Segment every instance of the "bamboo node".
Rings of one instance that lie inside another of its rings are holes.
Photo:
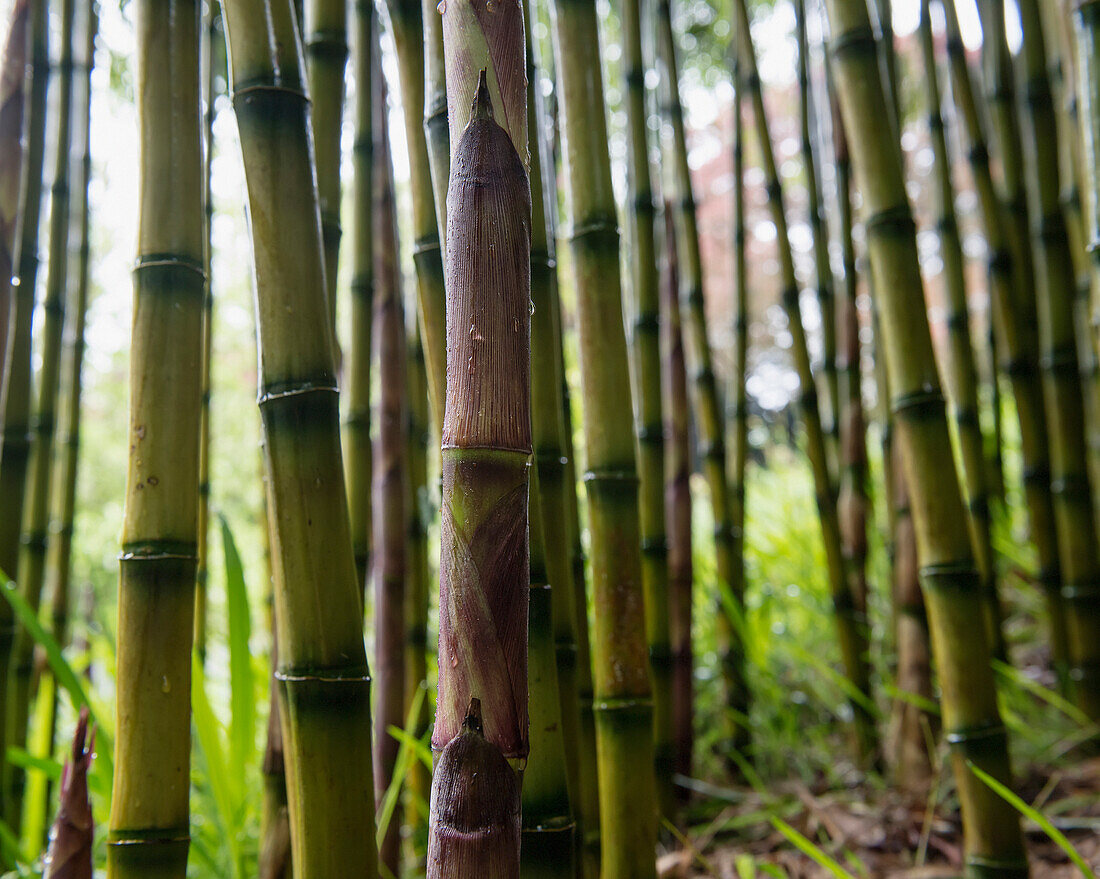
[[[841,34],[834,36],[829,42],[830,53],[835,57],[850,53],[867,53],[874,54],[876,50],[876,41],[874,31],[869,22],[865,25],[859,25]]]
[[[932,385],[909,393],[897,395],[891,400],[891,412],[897,419],[910,418],[923,420],[942,417],[945,409],[945,401],[941,389]]]
[[[168,270],[179,269],[197,274],[205,284],[207,280],[205,265],[201,260],[180,254],[153,253],[140,255],[135,262],[132,271],[136,273],[149,269],[161,269]]]
[[[952,589],[958,591],[968,591],[976,589],[979,584],[979,576],[973,560],[968,560],[925,565],[919,569],[919,576],[926,588],[943,589]]]
[[[1014,859],[1001,859],[989,858],[976,855],[967,855],[966,862],[968,870],[967,875],[977,879],[1026,879],[1029,875],[1029,869],[1026,860]]]
[[[292,398],[314,394],[338,394],[338,389],[330,379],[325,378],[318,381],[309,380],[298,382],[289,382],[273,384],[262,390],[258,397],[258,404],[261,408],[265,406]]]
[[[878,232],[908,237],[915,234],[916,228],[911,209],[907,202],[885,208],[864,218],[864,228],[868,237]]]

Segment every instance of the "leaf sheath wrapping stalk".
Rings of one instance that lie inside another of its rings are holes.
[[[448,284],[447,400],[443,432],[443,488],[438,711],[431,745],[439,751],[458,734],[471,696],[483,700],[485,737],[508,757],[522,762],[527,753],[528,471],[531,446],[529,375],[530,192],[524,167],[506,131],[493,121],[486,89],[479,91],[478,111],[455,150],[449,193],[446,269]]]

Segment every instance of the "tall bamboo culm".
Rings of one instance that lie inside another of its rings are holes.
[[[345,73],[349,51],[347,39],[347,0],[294,0],[302,5],[304,20],[300,33],[304,47],[310,102],[310,115],[325,261],[325,284],[334,337],[337,308],[336,304],[339,249],[342,231],[341,220],[341,137],[344,103]]]
[[[829,471],[826,442],[819,411],[815,386],[799,302],[799,289],[794,269],[781,183],[777,172],[751,36],[746,0],[735,0],[735,28],[743,58],[743,72],[747,96],[751,100],[772,218],[776,227],[783,303],[788,319],[788,329],[793,338],[792,351],[800,381],[801,391],[799,407],[805,429],[807,454],[812,468],[828,572],[828,582],[833,598],[838,636],[845,675],[866,698],[870,696],[870,667],[868,657],[866,608],[852,591],[846,574],[841,542],[836,493]],[[854,713],[856,752],[860,760],[873,761],[878,750],[878,739],[874,721],[865,699],[850,699]]]
[[[431,157],[424,123],[425,101],[425,39],[426,31],[421,0],[386,0],[398,58],[398,69],[410,165],[410,188],[412,196],[412,223],[419,312],[434,422],[437,434],[442,423],[445,392],[446,317],[440,227],[437,221],[436,192],[433,188]],[[432,8],[428,27],[438,26],[439,12]],[[437,62],[433,59],[428,60],[429,68]]]
[[[21,596],[37,611],[44,584],[54,470],[53,457],[61,379],[63,338],[69,289],[70,187],[72,157],[72,112],[74,76],[73,51],[75,24],[75,0],[62,0],[57,84],[58,90],[55,163],[50,195],[49,242],[40,369],[37,378],[37,398],[31,423],[32,431],[16,579]],[[5,694],[8,701],[8,746],[25,747],[33,686],[34,642],[26,631],[17,626],[11,669]],[[5,809],[14,830],[20,825],[25,775],[20,768],[10,767]]]
[[[996,656],[1005,656],[992,532],[986,451],[981,429],[977,371],[975,366],[968,307],[964,259],[956,214],[951,157],[948,152],[931,21],[930,0],[921,0],[919,26],[928,132],[933,154],[930,185],[933,217],[943,267],[941,275],[946,301],[947,344],[943,353],[945,382],[952,416],[956,429],[958,458],[976,553],[975,559],[988,605],[990,643]]]
[[[652,699],[649,679],[642,585],[636,459],[631,426],[633,417],[621,294],[619,237],[611,178],[602,81],[590,73],[601,69],[595,4],[587,0],[554,0],[551,13],[563,125],[563,153],[568,192],[571,254],[577,295],[580,361],[588,471],[584,474],[591,536],[592,593],[596,612],[591,642],[601,844],[601,875],[606,879],[653,876],[657,818],[656,792],[652,773],[638,768],[653,766]]]
[[[438,232],[442,247],[445,243],[447,223],[446,200],[449,184],[450,146],[446,83],[444,60],[442,17],[438,11],[436,0],[422,0],[424,70],[423,126],[428,148],[430,171],[433,190]]]
[[[198,568],[196,578],[195,646],[200,662],[205,665],[207,622],[207,597],[209,542],[211,369],[213,334],[212,231],[214,214],[211,171],[214,145],[213,125],[215,114],[217,72],[222,68],[218,61],[220,36],[220,15],[215,0],[209,0],[204,20],[205,91],[204,112],[204,189],[206,286],[203,307],[202,405],[200,442],[198,545]]]
[[[15,236],[18,223],[21,175],[25,159],[23,144],[24,110],[28,80],[26,73],[29,44],[30,0],[20,0],[12,6],[4,48],[3,68],[0,72],[0,452],[3,444],[3,420],[7,383],[7,349],[12,316],[12,286],[10,280],[14,274],[14,259]]]
[[[1028,870],[1017,813],[970,771],[970,761],[1006,784],[1011,784],[1007,735],[999,714],[988,640],[984,636],[984,608],[959,483],[942,477],[954,468],[945,410],[925,310],[913,220],[906,193],[900,152],[889,128],[880,124],[889,111],[877,64],[874,37],[864,0],[828,0],[831,63],[856,175],[862,194],[865,226],[883,333],[882,348],[888,363],[896,435],[909,488],[921,574],[942,691],[941,704],[962,811],[968,875],[1026,878]]]
[[[46,2],[31,3],[29,31],[30,72],[28,78],[24,125],[26,158],[19,190],[19,208],[13,257],[18,284],[14,284],[7,355],[7,382],[2,443],[0,447],[0,497],[4,498],[4,515],[0,517],[0,571],[10,578],[17,575],[31,433],[32,328],[39,261],[39,232],[49,73],[48,34],[48,11]],[[8,602],[0,602],[0,679],[7,684],[13,672],[16,625]],[[7,821],[16,818],[5,809],[11,766],[5,760],[0,766],[0,812]],[[8,729],[11,725],[6,691],[0,699],[0,746],[6,747],[10,741]]]
[[[673,662],[672,716],[675,772],[690,776],[692,764],[694,737],[692,608],[693,604],[692,503],[690,480],[692,470],[689,402],[685,356],[679,302],[679,275],[672,205],[664,205],[666,257],[660,307],[666,449],[665,464],[665,497],[668,549],[670,608],[670,640]],[[677,789],[681,800],[686,798],[686,790]]]
[[[1078,70],[1077,81],[1077,102],[1082,142],[1082,167],[1085,180],[1083,206],[1086,228],[1086,239],[1092,275],[1092,302],[1090,307],[1095,346],[1100,338],[1100,222],[1100,0],[1069,0],[1072,4]]]
[[[500,7],[496,17],[483,17],[477,3],[452,2],[443,18],[452,142],[445,272],[448,293],[447,400],[442,435],[443,486],[440,579],[439,685],[432,748],[439,756],[432,786],[427,871],[429,879],[519,875],[520,823],[519,777],[528,756],[528,612],[529,608],[528,481],[531,446],[530,407],[530,193],[523,158],[527,148],[522,11],[518,2]],[[476,96],[467,110],[462,103],[468,77],[475,76]],[[497,117],[516,126],[511,133],[495,121]]]
[[[668,551],[665,524],[664,495],[664,446],[659,335],[659,274],[654,232],[655,206],[651,182],[645,74],[641,34],[642,0],[623,0],[621,14],[624,77],[627,87],[628,177],[631,193],[627,215],[633,316],[631,337],[635,402],[635,434],[637,438],[643,589],[646,612],[646,632],[653,685],[655,760],[658,799],[662,814],[671,819],[675,808],[672,778],[672,732],[670,706],[672,688],[669,632]]]
[[[377,869],[375,846],[362,842],[374,838],[369,672],[362,639],[360,590],[353,553],[340,447],[334,340],[326,295],[318,199],[311,159],[308,100],[292,10],[288,0],[230,0],[223,7],[233,86],[233,101],[240,133],[250,211],[256,275],[260,362],[259,404],[262,417],[279,656],[276,678],[282,694],[281,712],[294,873],[300,879],[353,875],[374,879]]]
[[[378,428],[374,454],[374,530],[373,617],[375,636],[374,766],[376,803],[380,806],[393,777],[400,743],[388,730],[392,726],[403,730],[405,717],[405,584],[407,573],[408,501],[408,473],[406,453],[406,330],[398,260],[397,224],[386,119],[387,107],[380,69],[376,69],[375,104],[374,196],[375,204],[374,238],[376,267],[374,332],[379,374]],[[396,812],[387,826],[380,845],[380,865],[396,877],[400,875],[400,820]]]
[[[943,0],[947,31],[946,40],[953,101],[961,124],[988,254],[988,281],[993,319],[997,324],[999,371],[1010,380],[1019,423],[1024,475],[1024,489],[1032,539],[1036,546],[1039,568],[1036,578],[1045,595],[1050,626],[1053,663],[1060,678],[1065,679],[1068,666],[1065,608],[1061,593],[1061,576],[1050,483],[1042,474],[1049,474],[1049,448],[1041,385],[1037,367],[1037,335],[1020,302],[1018,273],[1024,268],[1017,259],[1009,222],[992,178],[989,151],[982,127],[977,90],[969,70],[953,1]]]
[[[1025,101],[1024,149],[1035,261],[1040,344],[1040,358],[1047,423],[1050,431],[1051,487],[1063,581],[1062,593],[1067,613],[1071,687],[1079,706],[1092,718],[1100,718],[1100,560],[1088,468],[1082,391],[1074,326],[1075,278],[1067,228],[1060,200],[1057,129],[1047,69],[1042,18],[1036,0],[1021,0],[1019,8],[1024,31],[1022,53],[1026,84]]]
[[[558,369],[561,356],[560,317],[557,270],[550,212],[556,209],[556,187],[548,172],[553,164],[543,135],[545,119],[538,89],[540,80],[530,28],[530,4],[524,3],[527,73],[527,102],[532,210],[531,295],[532,299],[531,362],[532,434],[538,489],[543,553],[550,590],[560,720],[569,800],[574,820],[579,819],[581,788],[593,785],[592,779],[581,777],[579,754],[581,743],[577,650],[578,611],[572,576],[567,491],[576,491],[566,480],[566,450],[562,376]],[[574,828],[575,842],[581,838]]]
[[[370,404],[374,295],[373,195],[374,179],[373,90],[372,81],[377,40],[374,5],[370,0],[356,0],[354,6],[353,73],[356,79],[354,114],[352,213],[350,241],[350,334],[347,357],[347,398],[343,443],[350,523],[357,582],[364,597],[371,564],[372,532],[372,480],[371,411]]]
[[[106,860],[109,878],[185,876],[189,841],[191,655],[196,567],[204,267],[202,156],[200,108],[200,8],[195,0],[152,3],[141,1],[136,10],[137,62],[135,94],[140,95],[139,112],[141,190],[131,360],[130,449],[119,578],[115,768]]]
[[[815,109],[813,105],[805,0],[796,0],[796,31],[798,50],[800,153],[805,180],[809,224],[814,262],[814,284],[821,314],[822,361],[820,370],[822,379],[818,386],[823,393],[827,416],[823,424],[832,472],[839,477],[839,445],[840,395],[837,362],[837,314],[834,285],[828,250],[829,243],[819,188],[817,161],[814,146]]]

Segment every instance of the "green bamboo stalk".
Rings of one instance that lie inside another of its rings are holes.
[[[948,336],[943,370],[952,417],[956,426],[957,451],[976,553],[976,562],[988,605],[987,611],[990,641],[996,656],[1005,655],[992,532],[985,447],[981,429],[978,396],[977,373],[974,363],[965,278],[965,266],[954,203],[954,190],[951,177],[951,158],[948,154],[931,23],[930,0],[922,0],[919,33],[923,63],[922,77],[924,85],[929,137],[933,152],[931,204],[943,268],[941,274],[946,299]]]
[[[131,362],[130,453],[120,559],[115,764],[107,858],[109,878],[185,876],[188,848],[191,664],[197,531],[204,257],[199,40],[199,4],[193,0],[175,0],[167,4],[137,4],[137,87],[141,143],[141,201]]]
[[[412,196],[412,223],[420,321],[423,329],[424,347],[433,416],[437,431],[442,423],[445,388],[446,309],[445,305],[440,225],[437,221],[436,193],[433,189],[433,169],[424,125],[425,99],[425,31],[421,0],[386,0],[398,58],[398,68],[410,165],[410,188]],[[438,24],[439,14],[433,9],[430,14],[434,24]],[[436,63],[431,60],[429,69]]]
[[[427,877],[519,876],[519,779],[528,755],[528,475],[531,450],[530,403],[530,193],[522,157],[526,150],[526,115],[513,136],[498,123],[487,80],[495,79],[502,91],[501,117],[525,101],[523,74],[509,76],[501,58],[523,58],[522,7],[504,6],[495,18],[480,18],[477,5],[449,3],[443,19],[450,105],[456,111],[455,95],[464,91],[451,79],[468,76],[474,68],[461,60],[481,45],[500,47],[504,55],[480,56],[498,71],[491,78],[482,67],[475,99],[460,138],[453,138],[445,275],[448,289],[447,402],[442,434],[443,483],[438,696],[432,747],[440,755],[432,785]]]
[[[721,744],[728,767],[735,771],[737,764],[729,752],[748,758],[751,743],[748,721],[750,698],[746,676],[742,623],[744,619],[744,590],[743,567],[734,555],[739,536],[732,527],[724,432],[707,331],[701,255],[686,143],[669,0],[659,0],[657,16],[658,42],[657,55],[663,69],[661,98],[670,135],[665,140],[668,198],[673,202],[680,278],[679,289],[692,389],[691,402],[701,446],[699,452],[713,507],[717,579],[715,592],[720,661],[726,691],[728,738]]]
[[[364,598],[371,561],[372,512],[371,507],[372,480],[371,413],[370,402],[374,292],[373,203],[374,164],[372,76],[376,41],[374,5],[368,0],[359,0],[354,7],[353,71],[356,78],[353,157],[352,218],[350,248],[351,273],[350,330],[347,367],[348,393],[344,429],[345,476],[349,500],[349,513],[357,580]]]
[[[968,876],[1026,877],[1028,870],[1018,815],[969,770],[968,760],[1008,784],[1012,783],[1005,729],[1000,719],[987,639],[983,636],[983,602],[971,548],[966,513],[958,483],[943,476],[953,472],[953,454],[925,310],[913,219],[906,195],[900,152],[881,121],[888,113],[886,96],[878,72],[873,34],[864,0],[828,0],[831,59],[843,118],[850,140],[853,166],[862,192],[866,234],[880,312],[897,438],[909,490],[923,587],[942,692],[941,704],[962,811]]]
[[[834,284],[828,253],[828,235],[825,225],[818,182],[817,162],[813,145],[813,99],[809,71],[809,42],[807,37],[805,0],[796,0],[796,32],[798,47],[798,64],[800,149],[808,206],[808,224],[812,241],[815,292],[821,313],[822,347],[821,383],[826,413],[823,424],[832,472],[838,474],[840,404],[839,378],[836,370],[837,354],[837,311],[835,303]]]
[[[867,632],[866,608],[851,590],[845,569],[836,500],[836,491],[829,474],[826,442],[818,409],[816,390],[799,305],[799,289],[795,274],[780,180],[777,173],[751,37],[745,0],[735,2],[735,23],[741,50],[744,56],[744,75],[755,118],[757,135],[773,222],[776,226],[784,309],[788,317],[788,330],[793,338],[792,351],[801,385],[800,410],[806,433],[806,447],[813,474],[828,571],[828,583],[833,596],[838,637],[845,674],[864,696],[870,697],[870,669],[867,654]],[[856,753],[861,760],[873,761],[878,747],[874,720],[866,706],[866,700],[851,699],[855,722]]]
[[[266,743],[261,765],[263,784],[263,800],[260,831],[260,849],[258,859],[258,879],[289,879],[292,875],[290,826],[289,821],[284,748],[280,720],[280,690],[276,673],[278,665],[277,627],[272,626],[272,668],[269,715],[266,733]]]
[[[576,826],[571,806],[557,665],[553,597],[556,588],[549,580],[549,567],[543,536],[540,489],[537,469],[531,474],[531,494],[529,502],[530,540],[529,669],[531,754],[523,775],[520,877],[527,879],[572,879],[576,876]]]
[[[1050,623],[1053,663],[1061,679],[1065,678],[1068,661],[1065,609],[1061,594],[1061,577],[1049,477],[1049,453],[1041,385],[1037,368],[1037,337],[1019,302],[1016,251],[1011,242],[1009,225],[991,175],[990,154],[981,124],[978,99],[966,60],[954,3],[946,0],[942,3],[947,23],[947,51],[952,88],[952,97],[966,138],[968,162],[975,188],[988,254],[988,278],[993,318],[997,323],[998,349],[1002,359],[998,370],[1009,378],[1018,415],[1024,474],[1024,487],[1032,535],[1036,547],[1039,566],[1037,580],[1045,595]]]
[[[46,566],[45,595],[49,597],[52,634],[57,643],[64,646],[69,642],[69,618],[71,610],[71,572],[81,418],[82,373],[85,345],[85,329],[89,290],[89,264],[90,260],[88,186],[91,178],[90,125],[91,78],[94,61],[94,46],[99,14],[93,2],[83,3],[83,52],[76,65],[81,72],[77,128],[80,133],[81,157],[74,188],[74,207],[78,238],[75,281],[71,285],[71,324],[63,355],[63,396],[57,435],[59,449],[55,463],[53,517]],[[47,780],[41,775],[31,778],[41,783],[43,792],[39,800],[46,808],[27,820],[42,820],[41,833],[27,829],[26,839],[39,839],[45,834],[50,806]],[[57,691],[55,686],[44,723],[49,732],[45,738],[51,755],[56,734]]]
[[[341,133],[344,103],[345,73],[349,51],[347,35],[347,0],[298,0],[302,5],[304,17],[300,33],[304,50],[311,108],[310,115],[325,261],[325,288],[335,337],[338,264],[341,235]]]
[[[444,60],[442,17],[438,12],[436,0],[422,0],[422,16],[424,27],[424,84],[423,125],[428,148],[431,179],[434,192],[434,203],[441,246],[445,245],[445,237],[447,225],[446,198],[449,184],[450,152],[446,82]]]
[[[37,398],[34,410],[16,580],[22,597],[37,611],[44,586],[53,475],[53,456],[62,365],[61,360],[68,291],[72,133],[73,55],[75,0],[61,0],[61,41],[57,77],[58,92],[55,166],[50,195],[49,243],[40,370],[37,383]],[[7,742],[10,746],[25,747],[32,694],[35,643],[26,631],[17,626],[6,693],[8,718]],[[19,830],[25,773],[13,766],[8,776],[4,810],[13,829]]]
[[[1091,319],[1095,345],[1100,338],[1100,224],[1100,75],[1100,3],[1095,0],[1074,0],[1073,5],[1077,57],[1079,68],[1077,101],[1082,142],[1082,166],[1085,178],[1083,209],[1086,222],[1086,235],[1092,275]]]
[[[419,711],[413,719],[412,734],[422,741],[427,733],[431,718],[427,696],[429,685],[427,665],[429,598],[431,579],[427,530],[435,511],[435,487],[428,479],[428,460],[432,439],[429,411],[430,407],[425,361],[419,328],[414,315],[410,322],[407,367],[406,371],[409,425],[407,433],[409,472],[409,537],[406,587],[405,685],[406,717],[417,694],[423,692]],[[411,768],[406,783],[411,796],[405,811],[406,823],[412,830],[416,851],[422,853],[426,846],[427,815],[421,804],[427,804],[430,795],[431,773],[418,759]]]
[[[540,79],[531,38],[529,4],[525,3],[528,133],[532,145],[530,170],[532,205],[532,317],[531,342],[532,434],[535,470],[537,474],[543,551],[551,598],[556,664],[555,675],[560,695],[559,720],[561,724],[568,795],[574,818],[578,813],[582,785],[578,751],[581,737],[578,692],[577,643],[578,613],[571,566],[566,473],[562,375],[559,371],[561,348],[557,269],[548,208],[556,203],[554,182],[546,173],[550,168],[542,135],[544,119],[537,88]]]
[[[666,266],[660,317],[664,363],[663,382],[666,442],[665,485],[670,601],[670,639],[673,658],[673,740],[675,747],[674,770],[681,775],[691,775],[694,738],[692,607],[693,571],[691,520],[692,516],[690,423],[687,375],[679,301],[679,275],[672,205],[666,204],[664,209]],[[736,488],[738,460],[733,456],[733,487]],[[735,356],[734,380],[740,356],[739,351]],[[734,426],[735,450],[738,428]],[[679,796],[684,799],[685,791],[681,787]]]
[[[374,508],[379,511],[374,520],[374,600],[375,658],[374,769],[376,802],[380,804],[390,784],[397,761],[400,742],[387,731],[392,726],[403,729],[405,716],[405,609],[406,545],[408,534],[408,483],[405,396],[406,331],[398,261],[398,246],[385,95],[380,69],[376,70],[374,171],[376,284],[374,332],[378,355],[380,392],[377,436],[374,454]],[[393,816],[379,845],[380,866],[395,877],[400,876],[400,821]]]
[[[216,5],[210,1],[204,20],[206,72],[204,115],[204,166],[205,256],[206,286],[203,305],[202,402],[200,438],[198,545],[198,563],[196,579],[195,646],[200,663],[205,664],[207,635],[207,596],[210,480],[210,420],[211,370],[213,335],[212,236],[214,211],[211,183],[212,158],[214,146],[213,125],[216,113],[216,75],[223,67],[219,64],[220,14]]]
[[[334,343],[325,285],[317,190],[311,165],[308,105],[290,4],[284,0],[230,0],[223,7],[249,201],[256,271],[265,470],[269,486],[272,557],[279,641],[278,681],[282,692],[281,719],[286,750],[287,789],[295,876],[305,879],[346,875],[376,876],[376,849],[368,841],[374,834],[370,712],[370,677],[362,640],[360,587],[357,583],[340,449]]]
[[[654,876],[657,805],[653,774],[643,768],[653,766],[652,699],[647,667],[634,438],[629,429],[633,415],[622,312],[618,230],[610,170],[602,79],[591,72],[601,70],[595,3],[584,0],[555,0],[550,6],[563,120],[565,177],[568,182],[571,251],[578,308],[579,344],[588,471],[585,475],[591,536],[593,599],[596,611],[592,640],[593,708],[597,748],[601,873],[604,879]],[[583,726],[585,688],[580,681]],[[579,630],[578,648],[585,647]]]
[[[26,65],[29,46],[30,0],[20,0],[12,5],[3,57],[3,68],[0,72],[0,451],[3,444],[2,432],[7,383],[7,353],[12,314],[12,287],[10,280],[14,273],[14,246],[19,214],[20,184],[25,157],[23,145],[24,110],[27,84]]]
[[[627,87],[626,112],[631,135],[627,138],[629,188],[628,235],[634,314],[631,338],[635,397],[635,434],[637,438],[643,590],[646,613],[646,634],[653,687],[656,781],[661,814],[671,818],[674,812],[672,729],[670,707],[672,695],[672,661],[669,642],[668,550],[665,529],[664,490],[664,446],[659,339],[659,283],[654,226],[655,210],[650,171],[645,76],[641,30],[641,0],[624,0],[621,6],[623,74]]]
[[[1035,0],[1021,0],[1019,8],[1025,31],[1022,52],[1025,77],[1024,151],[1029,184],[1028,199],[1035,225],[1032,231],[1035,254],[1041,366],[1047,423],[1050,430],[1051,487],[1063,580],[1062,594],[1067,606],[1071,683],[1078,705],[1091,717],[1100,717],[1100,554],[1096,542],[1096,526],[1088,472],[1082,392],[1074,327],[1074,273],[1066,223],[1060,202],[1057,129],[1047,69],[1042,20]]]

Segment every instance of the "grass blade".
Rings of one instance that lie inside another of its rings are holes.
[[[1075,865],[1086,879],[1097,879],[1095,873],[1064,834],[1042,813],[1025,802],[1011,790],[968,760],[967,764],[970,770],[984,783],[1019,812],[1039,826],[1043,831],[1063,852]]]
[[[249,645],[251,626],[247,592],[241,559],[228,523],[224,516],[219,515],[225,567],[230,667],[230,692],[231,702],[229,754],[231,765],[241,767],[249,764],[255,744],[256,722],[252,660]]]
[[[773,816],[769,819],[773,826],[804,854],[808,856],[837,879],[855,879],[852,875],[819,847],[789,824],[779,818]]]

